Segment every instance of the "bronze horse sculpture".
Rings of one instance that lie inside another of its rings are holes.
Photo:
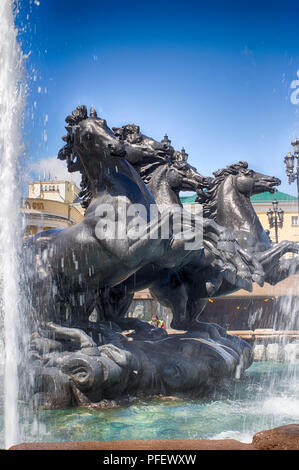
[[[241,341],[221,336],[221,329],[214,328],[214,335],[203,329],[186,334],[152,337],[130,342],[119,330],[115,332],[114,321],[121,326],[121,318],[108,317],[108,322],[101,321],[93,328],[98,337],[90,335],[88,318],[96,303],[114,294],[117,306],[123,307],[124,313],[131,298],[130,284],[153,281],[154,285],[167,286],[167,300],[174,290],[182,292],[181,271],[195,259],[204,272],[208,264],[217,264],[220,277],[228,282],[235,281],[250,288],[255,275],[262,277],[258,262],[252,260],[237,243],[229,229],[223,228],[213,221],[207,219],[203,225],[204,238],[192,249],[185,249],[185,243],[194,241],[198,216],[185,220],[175,219],[172,206],[177,206],[179,188],[200,190],[209,183],[184,161],[183,156],[149,138],[141,136],[139,143],[135,141],[128,145],[121,141],[96,114],[92,108],[89,118],[85,107],[78,107],[67,119],[67,135],[64,139],[66,144],[59,153],[59,157],[67,162],[69,171],[82,171],[82,194],[86,209],[83,222],[64,230],[49,230],[35,236],[26,243],[25,256],[29,267],[28,280],[33,310],[39,314],[39,334],[32,336],[30,353],[33,361],[33,394],[36,406],[57,407],[91,403],[106,398],[113,398],[133,394],[147,395],[153,393],[186,393],[195,396],[203,396],[225,388],[225,378],[233,376],[238,368],[244,369],[251,363],[250,348],[245,348]],[[149,177],[154,192],[154,179],[163,191],[163,203],[170,196],[170,206],[163,212],[140,175],[133,167],[139,163],[142,175]],[[131,237],[124,228],[144,217],[138,237]],[[123,211],[132,205],[142,206],[146,212],[129,213],[128,220],[123,218]],[[122,238],[111,237],[107,228],[110,222],[117,222],[115,230],[120,230]],[[158,217],[152,217],[151,206],[157,207]],[[158,236],[165,227],[169,232],[166,238]],[[179,229],[182,238],[174,238],[175,229]],[[120,291],[124,304],[116,299]],[[167,173],[168,186],[162,182]],[[148,232],[157,236],[147,237]]]
[[[110,322],[101,322],[95,328],[98,338],[89,336],[88,317],[97,301],[105,299],[104,292],[116,294],[116,306],[122,305],[117,299],[117,292],[128,294],[130,283],[147,281],[149,273],[154,284],[167,286],[167,300],[174,289],[179,292],[182,286],[181,273],[195,258],[204,272],[206,266],[214,262],[222,279],[244,282],[249,289],[254,276],[263,276],[258,263],[241,248],[230,231],[209,220],[203,223],[204,239],[193,249],[185,250],[185,243],[194,240],[194,228],[198,219],[196,214],[187,221],[176,220],[171,208],[178,199],[179,187],[200,189],[209,183],[184,161],[183,156],[148,138],[142,137],[129,145],[122,142],[92,110],[88,118],[86,107],[78,107],[68,118],[66,142],[58,157],[67,162],[69,171],[82,171],[82,195],[87,208],[83,222],[62,231],[47,231],[32,238],[26,245],[27,264],[32,267],[27,279],[31,290],[33,308],[45,322],[31,341],[34,381],[33,392],[37,406],[56,407],[90,403],[106,398],[112,398],[128,394],[181,393],[203,396],[223,388],[225,379],[234,375],[237,369],[248,367],[251,361],[250,348],[245,348],[241,341],[221,336],[221,329],[213,328],[217,332],[212,334],[203,328],[191,333],[155,338],[151,337],[131,342],[113,327],[114,320],[121,326],[120,321],[112,317]],[[123,220],[123,209],[136,204],[146,209],[138,215],[144,216],[142,233],[136,238],[130,236],[123,228],[136,220],[136,213],[130,213],[128,219]],[[170,207],[163,211],[130,161],[139,162],[142,175],[149,177],[154,192],[154,179],[163,191],[163,204],[170,195]],[[107,225],[116,219],[116,229],[126,236],[119,239],[108,236]],[[159,217],[152,218],[151,205],[158,208]],[[162,238],[157,235],[166,227],[169,232],[168,237]],[[183,235],[182,239],[173,236],[177,225]],[[131,294],[124,297],[124,311]],[[167,172],[168,186],[162,183]],[[158,237],[146,237],[149,231]],[[178,283],[170,285],[173,280]]]

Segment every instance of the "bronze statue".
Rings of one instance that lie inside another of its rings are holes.
[[[28,285],[31,297],[30,312],[33,335],[31,342],[32,373],[34,377],[31,393],[35,406],[45,408],[93,405],[104,399],[120,400],[131,395],[146,396],[153,394],[179,394],[185,396],[213,396],[226,390],[225,381],[246,368],[252,363],[251,347],[245,342],[228,334],[221,326],[196,321],[209,297],[225,294],[241,288],[251,290],[253,282],[275,282],[289,275],[297,265],[293,260],[279,260],[286,251],[298,252],[298,244],[287,241],[273,247],[258,221],[250,202],[250,194],[274,189],[280,180],[248,170],[246,163],[241,162],[214,173],[215,178],[203,177],[188,163],[186,151],[177,152],[166,137],[160,143],[142,134],[139,127],[133,124],[111,129],[92,107],[89,117],[85,106],[80,106],[67,117],[65,144],[57,157],[66,161],[69,172],[81,171],[81,201],[86,210],[83,222],[63,230],[49,230],[27,240],[25,252]],[[172,335],[126,315],[135,292],[146,287],[164,305],[169,306],[173,313],[172,327],[187,329],[186,333]],[[203,214],[186,214],[179,199],[179,191],[194,190],[203,206]],[[97,310],[97,321],[90,321],[90,314]],[[123,330],[134,330],[129,334],[123,334]]]

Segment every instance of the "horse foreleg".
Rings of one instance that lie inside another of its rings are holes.
[[[226,228],[219,225],[214,221],[209,219],[204,219],[204,236],[212,234],[218,236],[217,245],[217,249],[220,250],[220,257],[223,257],[225,261],[225,265],[229,262],[235,266],[237,270],[237,276],[240,288],[252,291],[251,274],[252,271],[252,280],[262,286],[264,282],[264,271],[260,262],[253,253],[251,256],[246,250],[242,249],[238,243],[236,243],[234,233]],[[213,239],[212,246],[214,245],[215,238]],[[216,248],[212,248],[214,252]]]
[[[257,282],[262,288],[263,284],[264,286],[265,274],[262,264],[258,258],[256,257],[255,253],[253,253],[249,254],[247,251],[242,249],[243,248],[238,247],[238,251],[240,255],[248,266],[252,266],[253,272],[252,277],[253,281]]]
[[[291,276],[291,275],[299,273],[299,257],[297,257],[293,259],[288,259],[280,260],[278,264],[277,265],[277,269],[273,269],[273,266],[272,268],[266,275],[266,282],[272,285],[276,285],[279,282]]]
[[[273,266],[279,263],[280,258],[287,253],[291,252],[294,253],[299,253],[299,244],[295,242],[289,241],[283,241],[273,246],[269,249],[265,251],[254,254],[263,267],[266,274],[273,272]]]

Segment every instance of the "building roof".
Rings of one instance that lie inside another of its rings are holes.
[[[180,199],[183,205],[184,204],[190,204],[195,203],[195,200],[197,195],[195,194],[196,195],[188,196],[184,196],[180,197]]]
[[[297,201],[297,197],[282,192],[276,191],[278,192],[271,194],[273,193],[266,192],[251,196],[251,201],[254,203],[267,203],[276,200],[279,202],[288,202]],[[194,195],[190,196],[184,196],[180,197],[182,204],[190,204],[195,203],[196,195],[195,193]]]
[[[251,197],[251,201],[255,203],[259,203],[272,202],[273,200],[277,200],[279,202],[284,202],[297,201],[297,197],[296,197],[282,192],[276,191],[278,192],[272,193],[266,192],[255,195]]]

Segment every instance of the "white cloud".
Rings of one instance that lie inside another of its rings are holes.
[[[77,172],[72,173],[68,172],[66,164],[64,161],[60,160],[55,156],[52,157],[44,158],[37,161],[31,164],[29,168],[30,173],[34,179],[56,179],[61,180],[74,181],[78,187],[80,187],[81,177],[81,173]]]

